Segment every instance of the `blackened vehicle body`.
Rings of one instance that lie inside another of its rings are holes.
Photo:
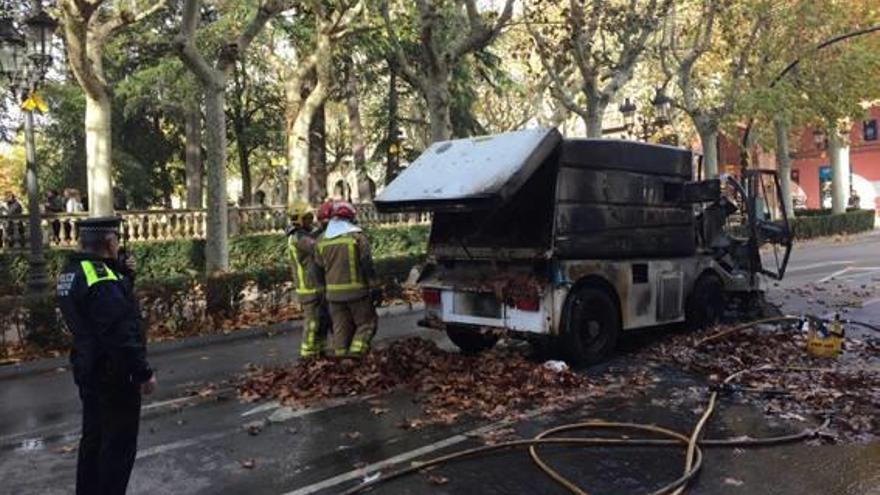
[[[501,331],[547,345],[574,363],[593,363],[605,358],[614,348],[621,331],[682,322],[698,327],[716,322],[733,297],[747,299],[761,293],[764,276],[782,278],[792,242],[779,194],[778,182],[773,171],[749,171],[740,179],[696,180],[700,168],[690,151],[681,148],[621,140],[565,139],[554,129],[535,129],[482,137],[435,143],[390,184],[375,201],[378,211],[432,211],[433,215],[428,262],[419,279],[426,306],[425,326],[446,330],[453,341],[465,351],[474,352],[491,347]],[[784,249],[774,270],[762,266],[759,248],[768,242]]]

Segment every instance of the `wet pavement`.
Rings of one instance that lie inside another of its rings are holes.
[[[411,394],[402,391],[379,397],[352,398],[296,411],[270,403],[241,404],[228,381],[251,364],[270,365],[290,361],[298,346],[299,332],[166,353],[153,359],[160,374],[160,392],[146,402],[137,462],[130,485],[130,494],[269,494],[276,495],[337,494],[369,477],[409,466],[412,462],[482,444],[495,430],[526,439],[556,425],[593,419],[652,423],[688,433],[700,415],[708,390],[700,379],[669,367],[652,369],[653,382],[625,397],[586,397],[564,411],[535,413],[510,424],[476,420],[404,430],[400,424],[421,414]],[[0,380],[0,494],[72,494],[80,407],[68,370]],[[748,449],[706,448],[703,468],[687,493],[702,494],[880,495],[880,444],[822,445],[815,441],[793,445]],[[593,494],[647,493],[681,475],[684,463],[683,447],[584,448],[542,446],[540,454],[557,470]],[[395,494],[560,494],[569,493],[540,472],[523,449],[504,451],[450,464],[380,485],[370,493]],[[866,236],[846,245],[813,243],[795,250],[787,279],[769,291],[785,312],[813,312],[817,304],[808,293],[794,294],[792,290],[814,284],[844,284],[854,290],[874,282],[873,260],[880,251],[880,236]],[[814,425],[809,422],[768,419],[762,412],[735,396],[723,398],[707,429],[706,438],[761,437],[792,433]],[[382,318],[380,338],[386,341],[408,335],[426,336],[451,349],[451,344],[440,334],[416,328],[419,312]],[[582,372],[597,376],[644,368],[632,352],[663,335],[637,336],[625,340],[622,352],[609,363]],[[849,316],[880,324],[880,305],[869,298],[858,308],[850,308]],[[377,407],[388,412],[377,416]]]

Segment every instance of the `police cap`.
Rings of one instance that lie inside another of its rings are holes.
[[[76,226],[80,239],[85,241],[101,239],[109,233],[114,233],[119,234],[120,226],[122,219],[114,216],[112,217],[97,217],[80,220],[76,223]]]

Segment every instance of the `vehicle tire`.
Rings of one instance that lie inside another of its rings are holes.
[[[563,358],[572,365],[577,366],[596,364],[607,358],[615,350],[621,326],[619,309],[615,299],[604,289],[588,286],[577,289],[567,297],[559,344]]]
[[[703,274],[695,282],[686,304],[685,313],[686,326],[690,330],[695,330],[712,326],[720,322],[726,305],[724,296],[722,283],[718,276],[711,274]]]
[[[460,349],[463,354],[476,354],[491,349],[497,342],[498,336],[492,333],[486,332],[481,332],[478,328],[459,325],[447,325],[446,330],[447,335],[452,342]]]

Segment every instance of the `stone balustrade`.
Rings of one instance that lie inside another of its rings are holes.
[[[130,242],[166,241],[180,239],[205,239],[207,210],[175,209],[157,209],[153,210],[118,212],[123,220],[123,228]],[[285,207],[278,206],[258,207],[229,207],[229,235],[235,235],[284,232],[289,222]],[[41,217],[45,244],[51,247],[73,248],[78,244],[74,226],[77,221],[87,217],[86,213],[70,214],[45,214]],[[424,213],[380,214],[371,203],[356,205],[359,224],[372,227],[425,224],[430,223],[430,214]],[[0,216],[0,251],[24,251],[28,249],[28,216]]]

